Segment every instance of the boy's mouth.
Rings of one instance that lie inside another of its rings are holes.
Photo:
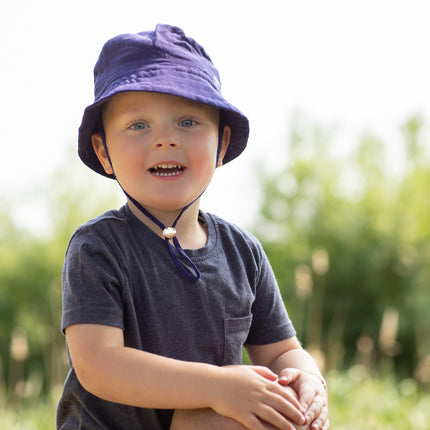
[[[176,164],[161,164],[153,166],[149,170],[150,172],[156,176],[174,176],[179,175],[184,172],[184,167],[180,165]]]

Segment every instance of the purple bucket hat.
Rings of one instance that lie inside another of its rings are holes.
[[[225,100],[220,91],[220,77],[209,56],[199,44],[185,35],[182,29],[168,25],[158,24],[155,30],[133,34],[125,34],[114,37],[105,44],[94,69],[95,97],[94,103],[86,108],[79,131],[78,144],[78,152],[82,161],[93,170],[105,176],[114,177],[105,172],[92,148],[91,134],[101,131],[101,113],[103,105],[109,98],[120,92],[133,91],[158,92],[181,97],[212,106],[220,110],[220,120],[231,127],[231,137],[228,149],[223,160],[224,164],[239,156],[246,146],[249,134],[249,121],[240,111]]]

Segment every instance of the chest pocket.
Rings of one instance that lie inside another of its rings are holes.
[[[248,336],[252,320],[252,314],[245,317],[235,318],[229,318],[224,320],[224,348],[223,365],[242,364],[242,348]]]

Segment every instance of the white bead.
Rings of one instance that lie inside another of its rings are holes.
[[[163,237],[169,239],[173,239],[176,235],[176,229],[173,227],[168,227],[163,230]]]

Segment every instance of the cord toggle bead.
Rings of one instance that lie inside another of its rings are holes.
[[[170,240],[171,239],[173,239],[176,235],[176,229],[173,227],[166,227],[163,231],[163,237]]]

